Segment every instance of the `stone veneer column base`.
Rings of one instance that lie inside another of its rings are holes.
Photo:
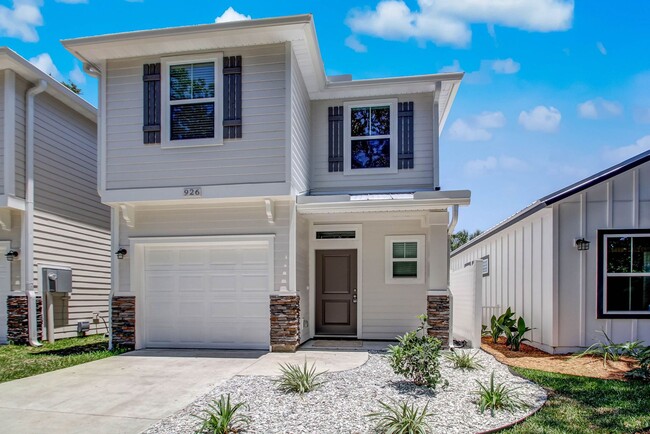
[[[28,313],[28,303],[26,295],[7,295],[7,340],[15,344],[27,344],[29,340]],[[37,334],[39,340],[41,338],[42,330],[42,302],[41,297],[36,297],[37,315]]]
[[[131,349],[135,349],[135,329],[136,325],[135,320],[136,314],[135,310],[136,302],[135,296],[114,296],[112,302],[112,338],[114,346]]]
[[[449,347],[450,325],[450,298],[448,294],[442,294],[440,295],[427,295],[427,311],[428,335],[438,338],[442,343],[443,348]]]
[[[283,295],[279,296],[273,295],[270,298],[270,323],[271,327],[270,334],[271,352],[295,352],[300,343],[300,297],[297,295]]]

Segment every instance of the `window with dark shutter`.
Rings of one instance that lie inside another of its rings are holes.
[[[414,139],[413,116],[414,112],[413,108],[414,104],[413,102],[404,102],[398,104],[398,169],[412,169],[414,166]]]
[[[344,168],[343,164],[344,142],[344,117],[343,106],[328,107],[328,172],[341,172]]]
[[[224,92],[223,107],[223,138],[226,139],[242,138],[242,56],[230,56],[223,59],[223,76],[224,80],[223,87]]]
[[[145,144],[161,143],[161,63],[154,64],[145,64],[143,67],[143,100],[144,104],[143,129],[143,139]]]

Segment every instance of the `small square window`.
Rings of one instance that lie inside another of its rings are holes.
[[[420,284],[424,283],[424,243],[425,237],[422,235],[414,235],[412,236],[387,236],[385,241],[386,267],[385,279],[387,284]]]

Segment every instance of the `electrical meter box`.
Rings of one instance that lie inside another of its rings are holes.
[[[47,292],[58,293],[72,293],[72,270],[69,268],[65,269],[59,268],[43,268],[42,282],[44,283],[44,288]]]

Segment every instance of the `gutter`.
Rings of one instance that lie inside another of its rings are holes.
[[[35,96],[45,91],[48,85],[46,81],[41,79],[38,84],[26,91],[26,137],[25,141],[26,167],[26,184],[23,240],[24,262],[24,274],[25,288],[28,304],[28,324],[29,336],[28,341],[31,346],[39,346],[43,345],[38,341],[38,329],[36,295],[34,288],[34,250],[33,246],[34,234],[34,100]],[[42,290],[42,309],[45,309],[45,292]]]

